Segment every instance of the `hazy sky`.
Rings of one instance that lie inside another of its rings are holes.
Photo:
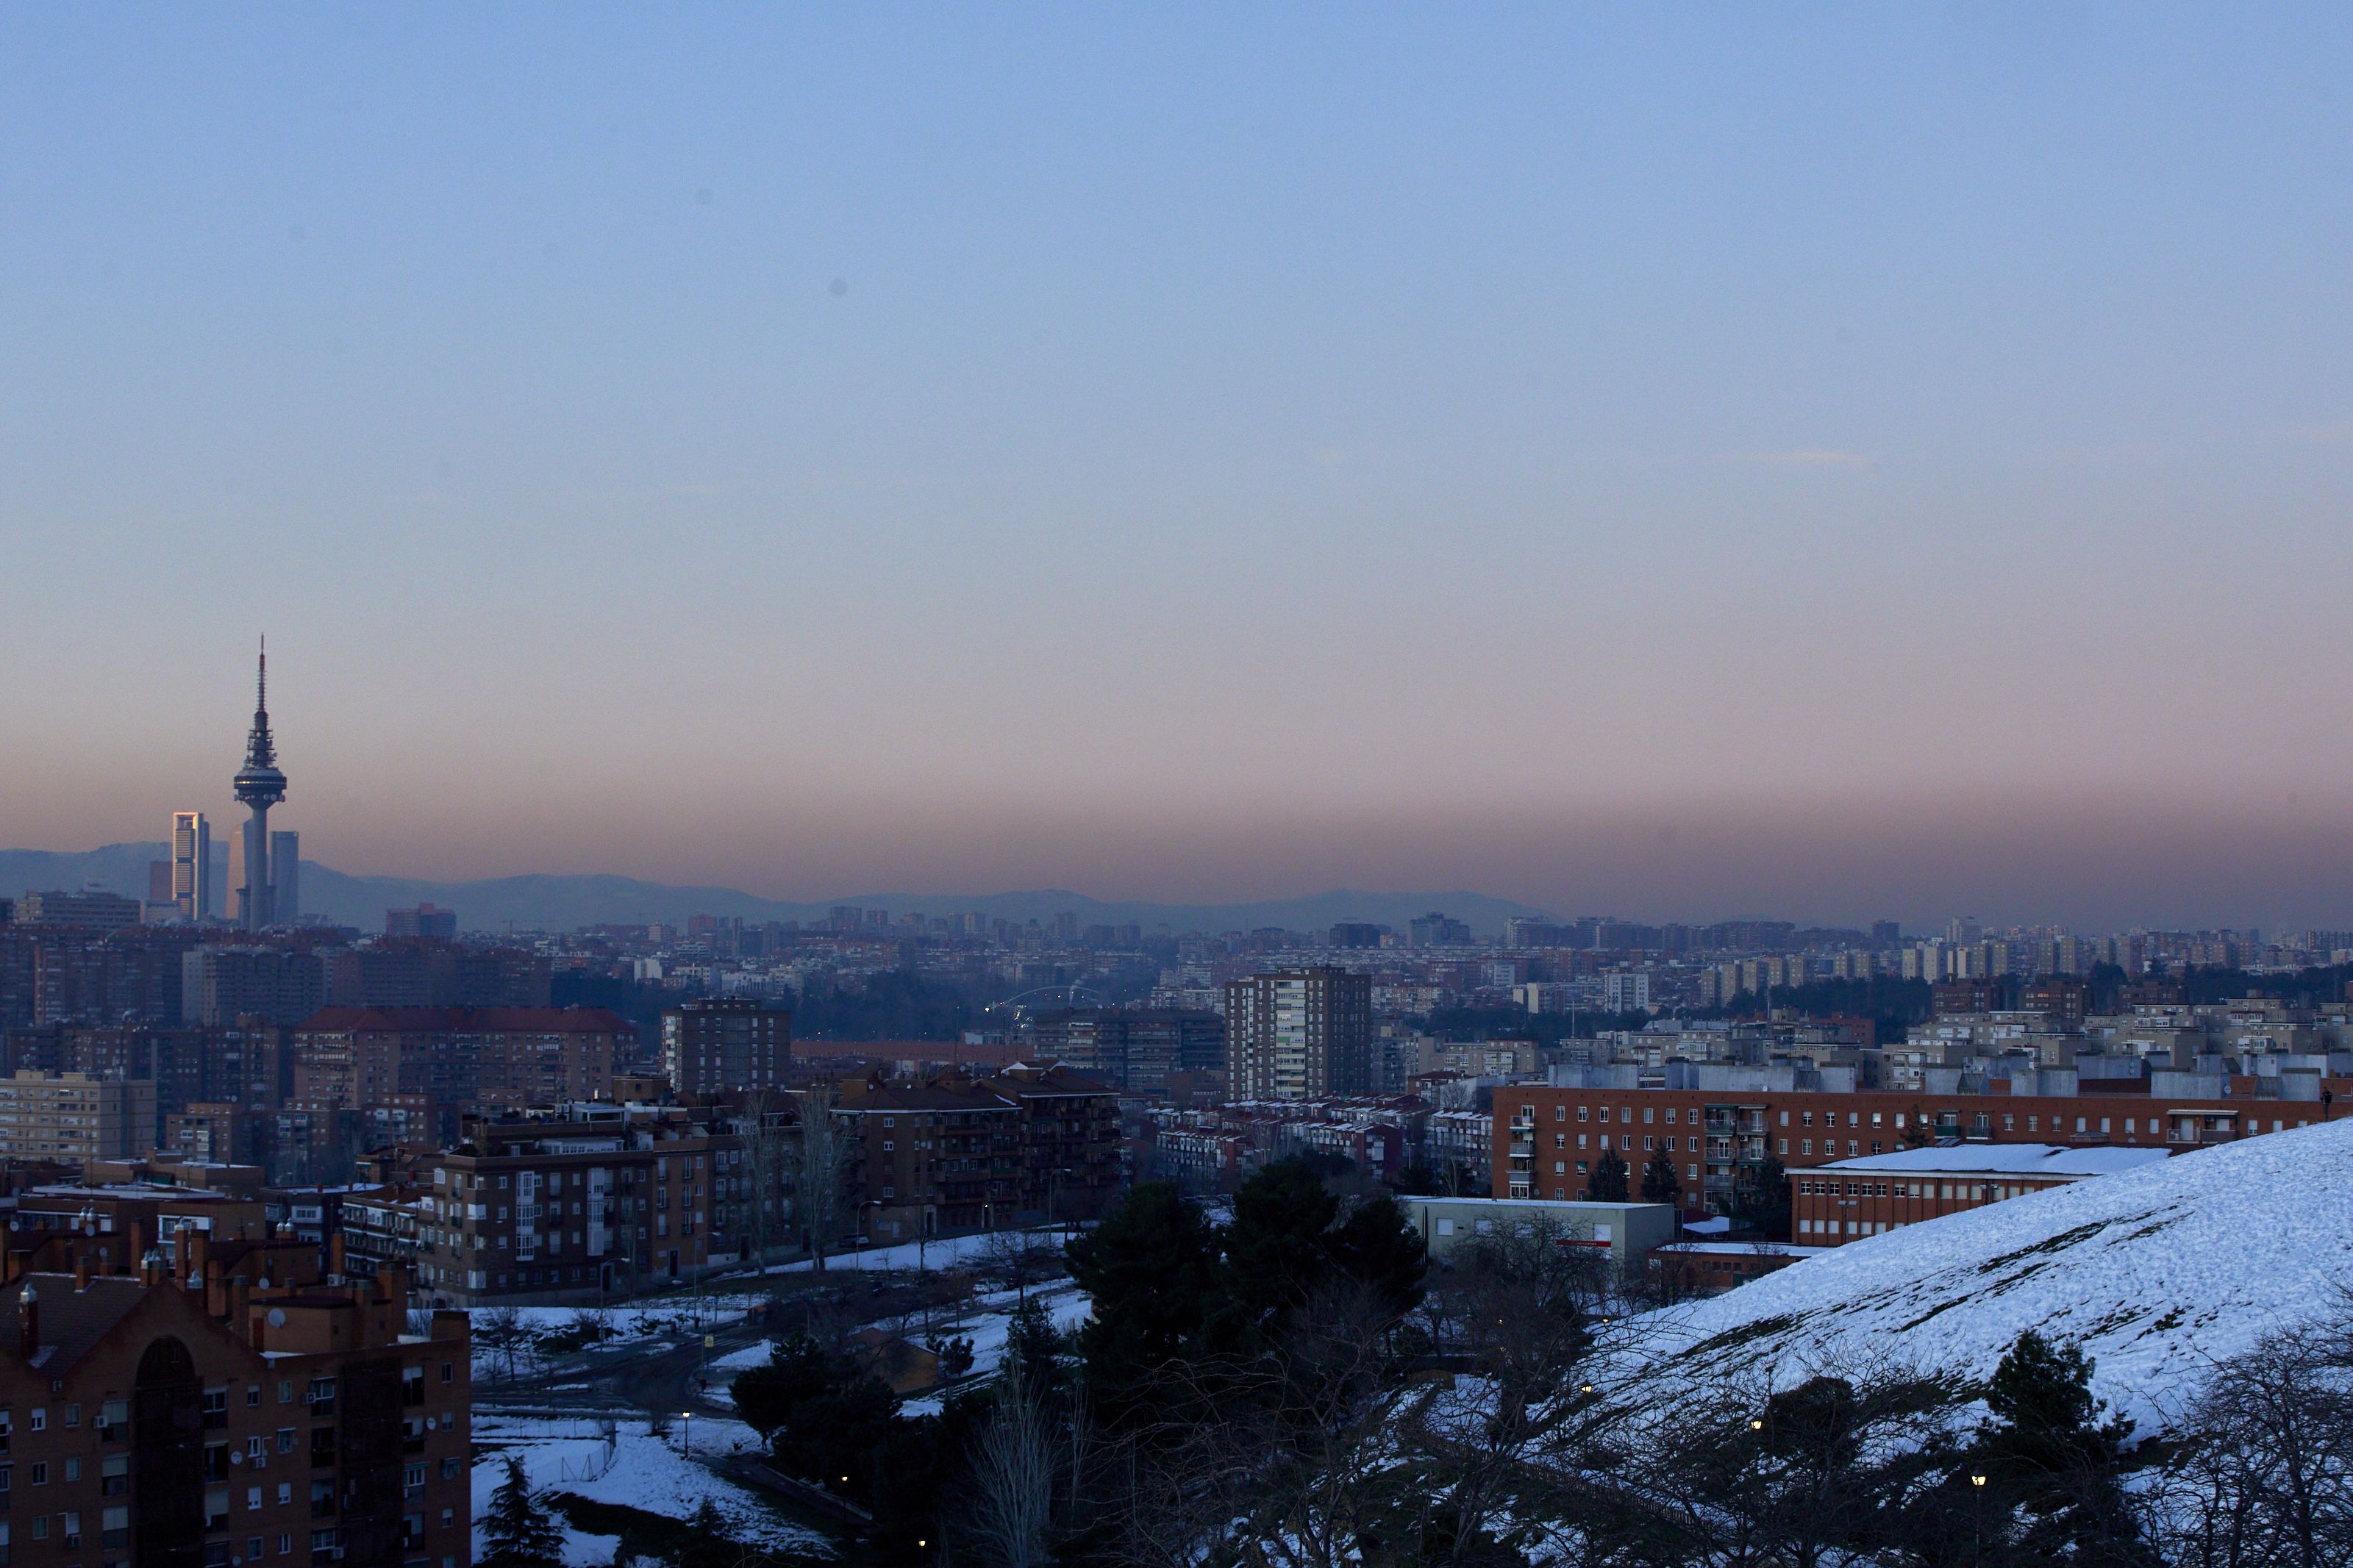
[[[1573,914],[2346,923],[2353,901],[2353,12],[2345,7],[1552,5],[1472,7],[9,7],[0,37],[0,845],[62,848],[162,834],[172,807],[229,811],[257,633],[269,634],[288,805],[310,856],[345,869],[438,876],[604,869],[798,897],[1063,885],[1107,896],[1229,899],[1356,887],[1475,886]]]

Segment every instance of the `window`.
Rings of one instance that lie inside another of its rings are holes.
[[[67,1482],[76,1482],[81,1479],[81,1459],[78,1457],[69,1457],[64,1460],[64,1468],[63,1480]]]
[[[80,1426],[81,1416],[81,1406],[79,1403],[70,1403],[64,1407],[64,1425],[69,1428],[77,1428]]]
[[[81,1531],[81,1517],[79,1511],[66,1511],[61,1516],[61,1527],[65,1549],[69,1551],[79,1551],[82,1546]]]
[[[1556,1122],[1567,1121],[1567,1107],[1563,1104],[1555,1104],[1555,1119]]]
[[[248,1384],[246,1393],[246,1404],[248,1408],[259,1407],[262,1403],[262,1390],[259,1384]]]
[[[295,1428],[287,1427],[277,1429],[277,1451],[282,1454],[293,1453],[296,1445],[297,1432]]]
[[[37,1486],[47,1484],[47,1465],[46,1461],[35,1461],[28,1466],[30,1484]]]

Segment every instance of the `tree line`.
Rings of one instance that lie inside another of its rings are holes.
[[[2308,1568],[2353,1562],[2353,1309],[2220,1364],[2201,1394],[2148,1442],[2092,1394],[2093,1364],[2078,1348],[2024,1332],[1982,1384],[1905,1364],[1899,1342],[1879,1355],[1696,1373],[1675,1359],[1657,1286],[1535,1225],[1472,1239],[1434,1268],[1397,1203],[1378,1192],[1337,1195],[1305,1162],[1284,1161],[1253,1174],[1221,1223],[1167,1184],[1144,1184],[1066,1252],[1069,1273],[1092,1301],[1084,1324],[1064,1335],[1033,1298],[1015,1314],[997,1373],[924,1415],[906,1415],[864,1358],[807,1335],[786,1339],[735,1384],[735,1403],[783,1470],[830,1489],[875,1515],[852,1561],[1019,1568],[1317,1568],[1552,1563],[1592,1568]]]

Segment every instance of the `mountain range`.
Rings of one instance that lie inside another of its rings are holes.
[[[1293,899],[1217,904],[1183,904],[1098,899],[1069,890],[1039,889],[953,895],[870,893],[813,902],[770,900],[731,888],[670,885],[614,875],[528,875],[461,881],[351,875],[306,858],[301,865],[301,894],[304,913],[366,930],[381,929],[385,910],[427,901],[458,912],[462,929],[565,931],[589,924],[680,921],[697,914],[768,921],[823,921],[836,904],[944,917],[971,911],[1023,922],[1071,912],[1085,925],[1136,923],[1148,934],[1244,931],[1268,927],[1318,931],[1341,920],[1369,921],[1401,930],[1415,916],[1440,910],[1487,936],[1500,935],[1507,917],[1545,913],[1530,906],[1469,891],[1381,892],[1339,889]],[[169,853],[161,842],[129,842],[82,852],[0,850],[0,897],[28,890],[95,887],[132,898],[146,896],[150,865]],[[216,876],[226,878],[226,857],[216,858]]]

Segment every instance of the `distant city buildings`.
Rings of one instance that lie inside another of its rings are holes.
[[[457,911],[439,908],[428,901],[413,907],[388,909],[385,913],[384,928],[385,936],[400,938],[455,939],[458,931]]]
[[[181,920],[194,924],[212,918],[218,912],[214,890],[210,828],[204,813],[191,811],[173,814],[170,842],[169,882],[165,892]]]

